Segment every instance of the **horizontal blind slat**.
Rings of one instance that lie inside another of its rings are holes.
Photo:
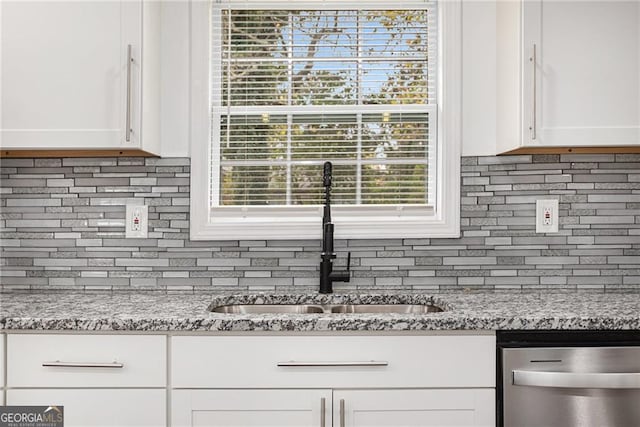
[[[219,127],[220,150],[212,155],[219,172],[220,200],[212,201],[223,206],[248,205],[315,204],[321,203],[321,167],[325,160],[334,160],[334,202],[338,204],[426,204],[434,173],[429,170],[433,154],[430,125],[434,122],[436,37],[435,3],[422,3],[423,8],[408,10],[380,8],[364,9],[337,7],[321,11],[316,7],[281,10],[253,8],[248,2],[226,2],[227,9],[214,11],[213,31],[218,32],[221,48],[213,48],[214,55],[220,55],[219,88],[212,91],[223,99],[221,104],[214,100],[212,124]],[[354,107],[363,111],[353,115]],[[237,9],[237,4],[248,5]]]

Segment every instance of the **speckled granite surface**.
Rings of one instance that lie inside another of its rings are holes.
[[[305,293],[295,293],[196,293],[136,292],[24,292],[0,293],[0,329],[9,330],[146,331],[379,331],[534,329],[579,330],[591,329],[614,330],[631,329],[640,331],[640,292],[616,293],[585,292],[543,293],[481,292],[425,293],[397,291],[320,295],[312,291]],[[319,304],[356,302],[375,303],[421,303],[441,305],[445,312],[421,315],[381,314],[273,314],[268,315],[242,314],[235,315],[211,313],[206,309],[210,306],[249,302],[262,303],[310,303]]]

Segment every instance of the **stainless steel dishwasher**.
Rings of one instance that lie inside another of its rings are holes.
[[[519,344],[506,345],[499,343],[498,349],[501,366],[501,387],[499,399],[499,424],[505,427],[630,427],[640,426],[640,345],[638,332],[626,332],[620,333],[606,333],[600,332],[582,333],[537,333],[535,339],[525,338],[530,334],[523,333],[519,338]]]

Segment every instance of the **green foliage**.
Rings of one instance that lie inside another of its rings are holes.
[[[322,201],[321,162],[325,160],[343,160],[354,164],[335,165],[333,200],[337,203],[354,204],[425,203],[427,195],[427,160],[428,114],[357,114],[357,104],[399,105],[428,103],[427,23],[425,11],[387,10],[362,12],[348,11],[303,11],[233,10],[223,12],[223,105],[240,106],[265,106],[264,114],[223,116],[221,122],[221,205],[318,204]],[[354,114],[310,116],[303,114],[281,115],[268,113],[268,105],[354,105]],[[381,164],[388,159],[402,160],[403,164]],[[325,57],[344,58],[344,61],[322,61]],[[361,61],[354,61],[358,48],[364,57]],[[364,39],[359,48],[357,28]],[[255,165],[243,165],[241,161],[253,161]],[[287,178],[292,182],[287,196]],[[359,158],[365,162],[360,166],[355,165]],[[358,140],[362,148],[358,154]]]

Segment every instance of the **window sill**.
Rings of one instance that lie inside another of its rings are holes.
[[[191,240],[282,240],[321,239],[322,233],[321,218],[301,218],[293,216],[283,216],[279,218],[218,218],[214,221],[191,225]],[[448,221],[434,217],[414,216],[385,216],[346,218],[334,215],[332,221],[335,225],[335,239],[409,238],[455,238],[460,236],[459,218],[453,218]]]

